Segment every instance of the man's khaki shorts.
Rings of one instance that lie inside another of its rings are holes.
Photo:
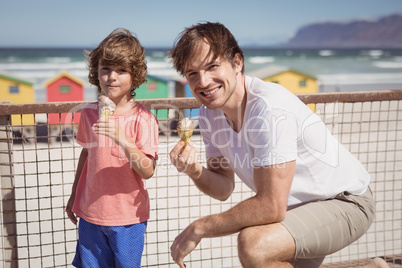
[[[338,195],[333,199],[321,201],[313,202],[297,207],[288,211],[282,224],[286,227],[293,237],[296,245],[295,259],[317,259],[316,262],[322,262],[326,256],[335,252],[349,245],[366,233],[373,221],[375,212],[375,206],[373,196],[370,188],[363,194],[358,196],[349,194],[345,192]],[[310,265],[310,267],[315,267],[315,265]]]

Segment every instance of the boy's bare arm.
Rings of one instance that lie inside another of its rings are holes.
[[[88,151],[86,148],[82,148],[81,154],[80,155],[78,164],[74,181],[72,188],[72,191],[66,207],[65,211],[70,220],[75,224],[77,223],[77,219],[72,210],[75,198],[77,186],[85,163],[87,159],[88,155]]]
[[[151,178],[153,176],[156,165],[156,162],[154,158],[145,154],[140,150],[136,147],[132,146],[127,146],[123,144],[120,143],[120,145],[123,149],[127,158],[128,158],[131,166],[134,171],[139,174],[142,178],[147,179]]]
[[[93,125],[93,129],[97,134],[104,135],[109,137],[118,145],[122,148],[134,171],[142,177],[142,178],[147,179],[151,178],[153,176],[156,164],[154,158],[145,154],[140,150],[137,147],[134,141],[133,141],[125,134],[124,130],[120,127],[118,122],[114,120],[101,119]]]

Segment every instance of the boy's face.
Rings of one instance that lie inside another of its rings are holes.
[[[128,69],[120,66],[108,66],[99,64],[98,69],[98,78],[100,86],[102,90],[106,96],[113,100],[114,99],[129,95],[132,87],[132,83],[131,74]]]
[[[224,106],[230,98],[237,87],[237,76],[241,71],[242,64],[236,59],[236,66],[234,66],[227,60],[221,57],[213,60],[213,55],[209,54],[208,55],[210,47],[206,42],[200,45],[199,53],[189,60],[187,65],[184,69],[184,73],[188,81],[191,91],[196,98],[209,109],[224,108]]]

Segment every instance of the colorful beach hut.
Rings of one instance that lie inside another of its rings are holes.
[[[265,81],[277,83],[283,86],[293,93],[297,94],[312,93],[318,93],[318,84],[316,78],[308,74],[298,71],[292,69],[287,67],[274,65],[268,65],[268,66],[248,72],[247,75],[257,77]],[[309,104],[308,106],[313,110],[315,109],[315,104]]]
[[[174,82],[169,79],[161,77],[148,74],[146,78],[147,82],[139,87],[139,88],[135,90],[136,94],[135,99],[150,99],[167,98],[175,96],[174,89]],[[159,110],[156,113],[157,106],[150,110],[156,115],[158,119],[168,119],[168,110]]]
[[[12,103],[31,103],[35,102],[35,94],[32,82],[26,81],[19,78],[4,74],[0,74],[0,101],[4,101]],[[33,114],[25,114],[21,116],[19,115],[12,115],[12,126],[23,125],[34,125],[35,121]]]
[[[175,93],[175,97],[181,97],[179,98],[186,97],[194,97],[192,93],[187,80],[182,76],[178,74],[170,77],[174,83]],[[184,116],[191,118],[198,117],[198,113],[199,109],[198,108],[196,109],[186,109],[181,112],[184,112]]]
[[[79,79],[71,75],[66,72],[63,72],[51,79],[45,82],[47,101],[50,102],[56,102],[79,101],[84,101],[84,87],[85,83]],[[75,112],[73,120],[71,114],[67,117],[67,113],[60,114],[49,114],[48,121],[49,124],[70,123],[73,121],[74,123],[78,123],[80,114]]]
[[[197,118],[199,113],[199,108],[195,108],[197,109],[187,109],[185,112],[185,116],[191,118]],[[184,85],[185,91],[185,97],[194,97],[189,86],[188,82],[186,81]]]

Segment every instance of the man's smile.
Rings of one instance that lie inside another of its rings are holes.
[[[217,87],[211,90],[201,92],[200,94],[204,96],[209,96],[215,93],[221,89],[221,86]]]

